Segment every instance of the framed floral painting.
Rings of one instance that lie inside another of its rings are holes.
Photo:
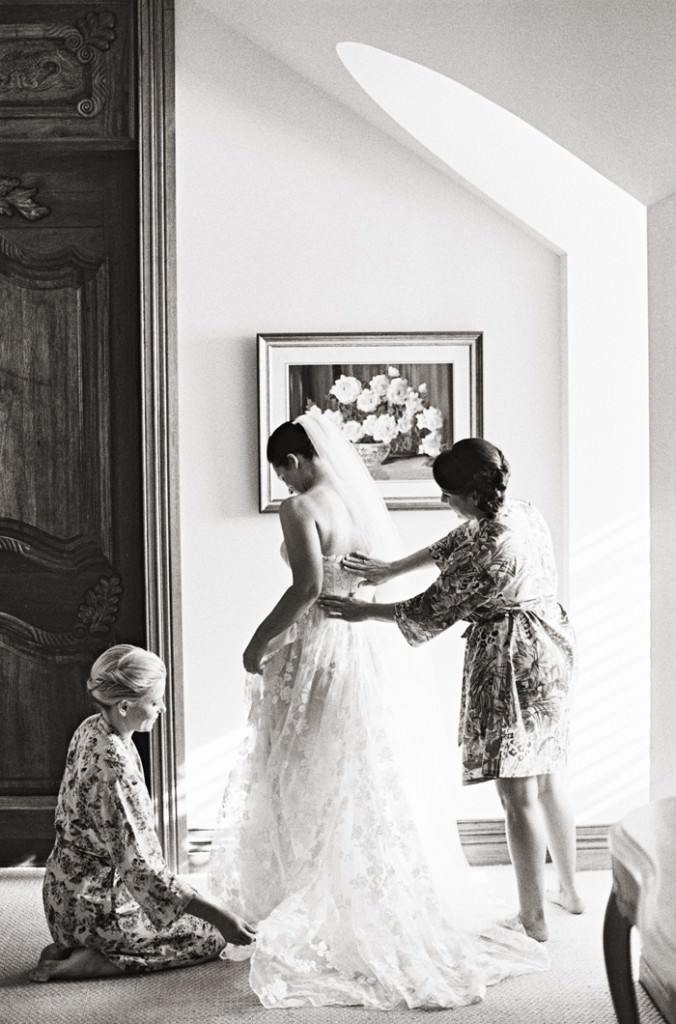
[[[440,493],[430,470],[435,456],[462,437],[482,436],[482,334],[477,332],[427,332],[419,333],[335,334],[258,334],[260,466],[260,510],[275,511],[288,493],[264,457],[268,435],[280,424],[306,412],[331,418],[363,459],[390,509],[440,508]]]

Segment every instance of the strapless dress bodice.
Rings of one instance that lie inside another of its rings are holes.
[[[351,595],[357,590],[360,580],[355,574],[344,569],[341,564],[342,555],[323,556],[323,584],[322,589],[324,593],[342,596]]]
[[[323,593],[347,596],[354,594],[358,588],[360,578],[342,568],[341,561],[344,555],[323,555],[322,559],[323,563],[323,582],[322,589]],[[280,549],[281,556],[288,566],[289,562],[285,544],[283,543]]]

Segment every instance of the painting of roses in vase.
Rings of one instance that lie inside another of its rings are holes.
[[[480,331],[437,332],[261,334],[257,335],[259,412],[259,507],[262,512],[278,511],[287,493],[266,458],[266,439],[279,424],[307,413],[331,420],[360,455],[389,509],[440,509],[440,491],[433,478],[432,465],[437,454],[463,437],[482,436],[483,418],[482,352],[484,339]]]
[[[349,364],[337,365],[292,367],[290,375],[291,410],[293,416],[305,412],[326,417],[341,429],[346,439],[353,443],[374,478],[381,479],[405,475],[409,477],[427,473],[435,456],[444,448],[453,443],[451,435],[453,390],[452,367],[427,364],[391,365]]]

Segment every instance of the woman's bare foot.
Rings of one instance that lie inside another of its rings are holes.
[[[543,914],[531,920],[527,920],[520,914],[519,916],[526,933],[532,938],[540,942],[546,942],[549,937],[547,925]]]
[[[53,962],[60,961],[68,958],[73,950],[59,946],[55,943],[52,943],[42,949],[38,963],[34,969],[28,973],[28,977],[34,981],[44,981],[48,979],[49,965]]]
[[[552,903],[562,907],[569,913],[574,915],[578,915],[583,913],[585,909],[585,903],[576,891],[569,892],[562,887],[557,890],[546,890],[546,898]]]
[[[37,965],[28,975],[29,979],[35,982],[45,982],[53,980],[80,979],[115,976],[121,973],[119,969],[102,954],[94,950],[83,948],[63,950],[53,944],[43,950]],[[47,955],[56,950],[57,955]]]
[[[515,931],[519,931],[540,942],[546,942],[549,936],[544,914],[531,920],[526,920],[520,912],[511,918],[499,921],[499,926]]]

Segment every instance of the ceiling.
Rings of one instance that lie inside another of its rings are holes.
[[[440,71],[524,119],[648,206],[676,192],[676,0],[199,0],[199,4],[354,112],[425,157],[425,151],[371,101],[349,75],[335,53],[336,43],[346,41],[367,43]]]

